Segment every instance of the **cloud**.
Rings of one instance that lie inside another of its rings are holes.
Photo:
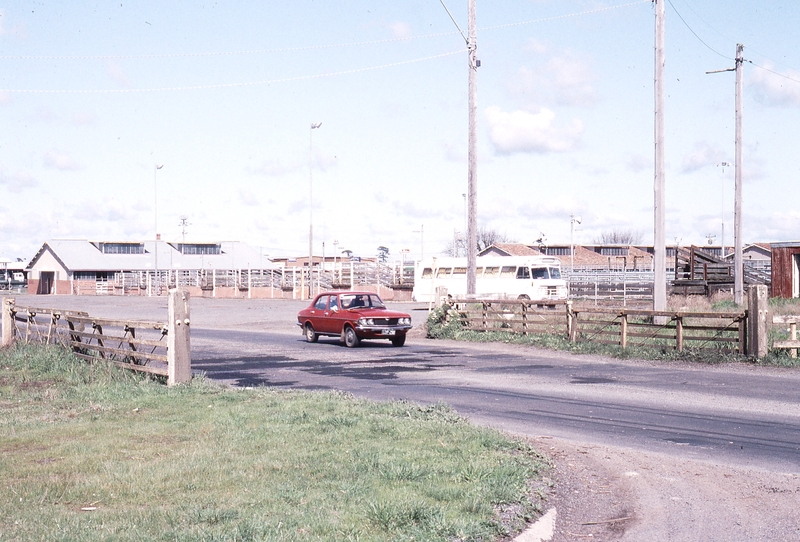
[[[583,130],[583,123],[578,119],[573,119],[570,124],[564,127],[558,127],[554,125],[556,115],[551,109],[543,108],[535,114],[519,110],[510,113],[502,111],[498,106],[491,106],[484,111],[488,123],[490,140],[499,154],[528,153],[544,154],[554,152],[564,152],[573,149],[578,143]]]
[[[38,181],[28,173],[20,172],[8,175],[3,172],[0,172],[0,185],[6,186],[9,191],[13,193],[20,193],[22,190],[38,186]]]
[[[13,100],[13,96],[11,93],[4,91],[0,91],[0,105],[10,104]]]
[[[594,104],[597,98],[595,90],[591,83],[596,79],[590,68],[588,63],[580,59],[574,58],[572,53],[567,52],[563,55],[554,57],[547,63],[547,70],[552,79],[556,101],[559,105],[578,106],[589,106]]]
[[[404,38],[408,37],[412,34],[410,26],[404,22],[392,22],[389,26],[395,38]]]
[[[0,10],[0,36],[10,36],[18,38],[26,38],[27,36],[26,26],[22,23],[18,23],[14,25],[7,29],[5,22],[9,19],[8,18],[4,10]]]
[[[800,106],[800,72],[793,70],[788,70],[781,72],[775,71],[769,63],[766,68],[770,70],[754,68],[750,85],[754,90],[755,97],[766,105],[780,107],[786,106],[793,107]]]
[[[124,88],[131,88],[132,84],[122,65],[115,61],[110,60],[106,64],[106,71],[110,78],[120,86]]]
[[[83,169],[83,166],[78,163],[74,158],[67,154],[56,150],[50,150],[45,155],[43,159],[43,163],[45,166],[63,171],[71,171]]]
[[[76,113],[72,118],[73,124],[79,126],[86,126],[94,124],[96,118],[92,114],[88,113]]]
[[[253,166],[247,165],[246,170],[249,174],[271,177],[278,177],[297,170],[299,166],[298,161],[293,161],[289,162],[280,160],[265,160],[258,164]]]
[[[712,165],[725,161],[725,153],[713,147],[708,142],[696,142],[693,151],[684,157],[680,169],[681,173],[691,173]]]
[[[654,160],[652,156],[634,155],[629,157],[628,161],[626,165],[627,170],[636,173],[647,170],[652,170],[654,166]]]
[[[260,202],[258,197],[251,189],[244,187],[239,189],[238,195],[239,203],[246,206],[259,206]]]

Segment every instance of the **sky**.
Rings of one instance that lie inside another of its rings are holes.
[[[27,1],[0,2],[0,259],[31,258],[48,239],[136,242],[155,238],[186,243],[244,241],[272,258],[307,255],[312,224],[315,255],[341,253],[342,249],[367,258],[386,246],[393,260],[434,256],[465,231],[468,127],[467,0],[294,0],[290,2],[199,1],[73,2]],[[609,231],[632,232],[645,244],[653,243],[654,113],[654,4],[649,0],[477,0],[478,73],[477,224],[519,243],[590,244]],[[793,0],[667,0],[665,34],[666,244],[733,244],[734,166],[735,136],[735,74],[705,72],[733,68],[737,42],[744,44],[742,243],[800,240],[800,160],[795,160],[800,112],[800,4]]]

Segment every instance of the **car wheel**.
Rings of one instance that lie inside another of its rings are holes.
[[[406,338],[405,334],[401,334],[403,335],[398,335],[392,338],[391,342],[394,347],[401,347],[405,344],[405,340]]]
[[[315,331],[313,327],[310,323],[306,323],[305,328],[304,327],[306,340],[310,343],[314,343],[318,341],[319,335]]]
[[[530,298],[528,295],[524,294],[520,295],[519,295],[517,299],[520,300],[530,300]]]
[[[352,327],[346,327],[344,331],[344,342],[347,347],[352,348],[358,346],[360,341],[355,331]]]

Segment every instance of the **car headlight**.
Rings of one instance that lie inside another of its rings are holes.
[[[363,318],[359,319],[359,324],[362,325],[371,326],[374,324],[374,320],[371,318]]]
[[[411,323],[411,319],[409,318],[401,318],[398,322],[402,325],[410,325]]]

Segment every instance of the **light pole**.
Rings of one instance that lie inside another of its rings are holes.
[[[716,163],[716,166],[721,167],[722,176],[721,177],[721,257],[725,259],[725,219],[724,194],[725,180],[724,175],[725,167],[729,167],[731,164],[727,162]]]
[[[573,240],[574,230],[574,223],[581,224],[581,216],[575,217],[572,213],[570,216],[570,270],[571,274],[574,270],[574,244]]]
[[[310,125],[309,140],[309,259],[308,263],[309,299],[313,296],[312,276],[313,256],[313,130],[320,128],[322,123],[313,123]]]
[[[420,261],[424,260],[424,225],[421,225],[420,230],[415,230],[411,232],[414,233],[420,233],[420,247],[421,245]]]
[[[154,164],[154,230],[155,234],[154,255],[154,290],[156,295],[159,295],[158,288],[158,243],[159,240],[157,214],[157,171],[163,168],[163,164]]]

